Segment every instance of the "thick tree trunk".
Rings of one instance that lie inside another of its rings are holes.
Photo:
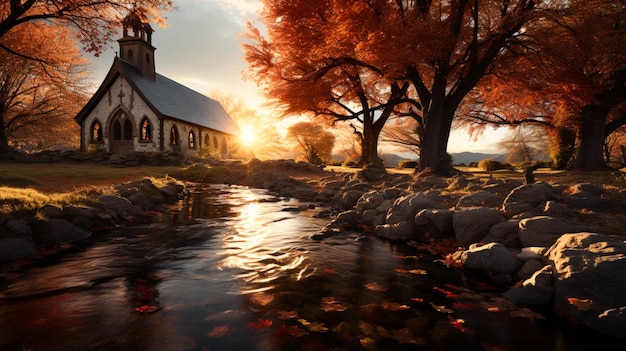
[[[432,100],[431,108],[425,117],[424,129],[424,133],[420,151],[420,157],[417,169],[419,171],[428,169],[434,171],[437,175],[444,176],[450,176],[454,174],[455,170],[452,165],[452,161],[447,152],[447,148],[453,120],[457,104],[452,103],[444,98]]]
[[[607,165],[605,164],[603,151],[605,136],[605,130],[606,114],[605,109],[596,105],[588,108],[583,111],[582,125],[579,133],[578,144],[575,158],[571,168],[572,170],[587,171],[606,169]]]
[[[0,151],[5,151],[10,150],[9,146],[8,145],[8,137],[7,137],[5,125],[4,121],[4,117],[0,112]]]

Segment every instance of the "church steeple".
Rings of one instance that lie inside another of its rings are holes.
[[[122,20],[123,31],[123,37],[118,40],[120,47],[120,58],[134,65],[141,73],[145,77],[154,80],[156,75],[155,71],[154,54],[155,49],[152,45],[152,34],[154,31],[147,21],[142,18],[137,12],[132,12]]]

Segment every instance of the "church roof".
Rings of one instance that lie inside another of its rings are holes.
[[[164,116],[195,124],[197,125],[233,135],[237,135],[241,133],[240,129],[218,102],[185,86],[157,73],[154,81],[145,77],[132,65],[120,59],[122,66],[128,77],[132,81],[139,92]]]
[[[154,80],[144,77],[135,66],[115,56],[114,63],[101,86],[76,118],[79,123],[84,119],[95,106],[118,76],[126,78],[129,82],[155,112],[161,116],[178,120],[232,135],[238,135],[242,133],[237,125],[218,102],[164,76],[157,73]]]

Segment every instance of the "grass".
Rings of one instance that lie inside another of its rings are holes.
[[[30,188],[43,193],[59,193],[76,191],[82,188],[115,185],[134,180],[142,179],[146,177],[162,178],[181,169],[181,167],[169,166],[146,166],[121,168],[108,165],[67,163],[48,163],[44,164],[18,163],[0,163],[0,186],[20,188]]]
[[[8,216],[27,217],[35,216],[41,207],[47,204],[62,206],[67,205],[73,205],[80,206],[93,204],[93,200],[99,195],[113,193],[115,185],[130,181],[143,179],[147,177],[155,179],[164,179],[171,173],[179,171],[181,167],[165,166],[153,166],[121,168],[107,165],[66,163],[27,164],[23,163],[0,163],[0,221]]]

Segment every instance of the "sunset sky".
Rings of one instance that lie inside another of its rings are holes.
[[[154,25],[153,44],[156,48],[155,61],[157,72],[193,89],[207,95],[214,91],[243,98],[250,107],[260,108],[263,98],[253,82],[242,80],[242,72],[248,70],[241,47],[241,34],[244,30],[247,21],[254,21],[262,7],[258,0],[173,0],[177,10],[167,14],[169,28],[160,28]],[[451,134],[448,152],[466,151],[496,153],[500,150],[496,144],[499,136],[492,133],[486,133],[479,142],[472,142],[464,130]],[[95,90],[102,81],[111,65],[118,49],[117,43],[112,43],[110,48],[99,57],[87,54],[88,58],[93,61],[91,78]]]

